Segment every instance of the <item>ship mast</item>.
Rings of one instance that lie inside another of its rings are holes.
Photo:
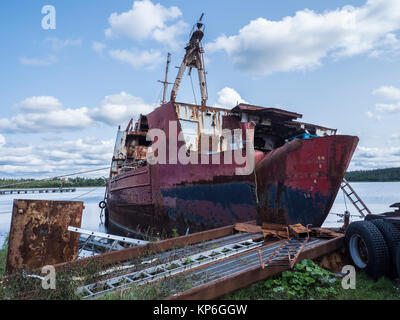
[[[201,105],[206,106],[207,101],[208,97],[206,80],[204,66],[204,61],[203,56],[204,50],[201,44],[201,41],[204,35],[204,24],[202,23],[202,19],[204,15],[203,12],[199,20],[196,24],[197,29],[192,32],[189,42],[185,48],[186,52],[178,72],[171,94],[171,101],[175,101],[180,84],[184,73],[187,66],[189,69],[189,76],[191,73],[192,68],[196,68],[198,71],[201,95]]]
[[[164,81],[158,80],[158,82],[162,83],[164,88],[163,90],[163,94],[162,105],[166,103],[166,97],[168,84],[173,84],[169,82],[168,81],[168,77],[169,65],[171,61],[171,53],[168,53],[167,58],[166,68],[165,75],[165,79]]]

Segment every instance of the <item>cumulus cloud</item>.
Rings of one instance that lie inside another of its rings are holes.
[[[217,104],[220,107],[230,109],[234,108],[234,107],[240,103],[247,103],[240,95],[238,92],[231,88],[227,87],[225,87],[217,93],[218,97]]]
[[[55,50],[60,50],[66,47],[71,46],[79,46],[82,44],[82,40],[80,39],[66,39],[64,40],[56,38],[46,38],[45,41],[51,44],[52,49]]]
[[[400,112],[400,89],[393,86],[382,86],[379,88],[374,90],[371,94],[378,96],[383,99],[391,103],[379,103],[375,104],[376,110],[382,114],[389,113],[396,113]],[[370,118],[379,117],[370,111],[368,111],[366,115]]]
[[[161,56],[161,52],[157,50],[153,50],[149,51],[145,50],[141,51],[136,49],[132,49],[131,51],[127,50],[109,50],[109,54],[112,58],[129,64],[137,69],[142,68],[150,70],[155,68],[162,61]]]
[[[19,132],[49,132],[70,130],[81,129],[87,127],[93,123],[93,121],[88,115],[88,108],[84,107],[76,109],[71,109],[69,108],[47,112],[45,110],[41,112],[28,112],[20,113],[10,119],[4,118],[0,118],[0,131],[12,133]]]
[[[354,154],[351,164],[350,169],[353,170],[360,170],[380,168],[391,167],[400,167],[400,147],[382,148],[370,147],[358,146]]]
[[[329,57],[337,58],[346,57],[372,52],[379,49],[385,50],[393,44],[399,44],[395,33],[400,30],[400,2],[396,0],[369,0],[361,7],[348,6],[338,9],[321,13],[306,9],[299,11],[293,16],[288,16],[278,21],[269,20],[261,17],[251,21],[235,35],[230,36],[222,35],[212,42],[205,45],[208,52],[225,51],[237,67],[250,73],[265,75],[278,71],[288,71],[309,69],[321,65],[324,58]]]
[[[120,14],[116,13],[112,13],[108,19],[110,27],[105,30],[106,37],[114,37],[125,36],[135,40],[140,40],[151,39],[170,46],[176,45],[176,39],[181,33],[186,33],[188,25],[181,20],[175,21],[183,15],[178,7],[174,6],[167,8],[159,3],[155,4],[149,0],[142,1],[134,1],[131,9]]]
[[[86,138],[82,139],[52,142],[45,145],[41,144],[36,146],[30,145],[25,146],[21,145],[16,146],[0,145],[0,175],[17,176],[25,176],[48,175],[53,176],[65,173],[76,172],[87,169],[91,166],[99,167],[108,166],[113,153],[113,141],[94,138]],[[97,176],[102,173],[96,172]],[[104,171],[105,176],[108,171]]]
[[[145,103],[143,99],[139,97],[133,96],[123,91],[121,93],[112,95],[106,96],[101,103],[101,106],[92,110],[91,115],[93,119],[111,125],[115,125],[120,124],[125,122],[132,117],[135,118],[140,114],[146,114],[150,112],[154,109],[155,105]]]
[[[375,95],[377,95],[387,100],[396,101],[400,101],[400,89],[393,86],[381,86],[380,88],[376,89],[372,92]]]
[[[54,64],[58,62],[58,59],[53,55],[49,55],[45,58],[34,58],[20,57],[19,60],[21,64],[29,66],[49,66]]]
[[[22,109],[20,110],[25,111],[33,113],[38,112],[58,110],[62,108],[62,105],[58,99],[54,97],[50,96],[35,96],[26,99],[16,104],[14,107],[17,108]]]
[[[147,104],[142,98],[134,96],[123,91],[118,94],[108,95],[101,102],[99,107],[90,108],[86,107],[74,108],[65,108],[57,98],[49,96],[37,96],[28,98],[13,106],[19,113],[10,118],[0,118],[0,132],[12,133],[25,132],[57,132],[84,129],[99,123],[103,123],[110,126],[126,123],[132,118],[136,118],[140,114],[146,114],[154,110],[155,104]]]
[[[6,140],[4,136],[0,134],[0,147],[4,146],[6,144]]]
[[[106,45],[103,43],[94,41],[92,44],[92,48],[94,52],[95,51],[98,55],[103,56],[103,52],[106,48]]]

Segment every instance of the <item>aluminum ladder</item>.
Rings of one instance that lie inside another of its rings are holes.
[[[347,180],[343,178],[342,182],[340,187],[346,196],[355,207],[362,217],[366,217],[364,211],[368,213],[366,214],[371,214],[371,212],[352,187],[350,185]]]
[[[124,244],[128,247],[139,245],[144,245],[150,242],[147,241],[114,235],[93,231],[83,229],[75,227],[69,226],[67,230],[81,234],[80,238],[80,242],[78,255],[84,250],[90,251],[94,254],[108,252],[127,248],[124,246],[120,245],[120,242]]]
[[[213,262],[220,260],[263,246],[263,241],[254,241],[250,239],[233,243],[210,250],[191,255],[166,263],[147,268],[120,276],[114,277],[106,280],[100,281],[77,288],[76,293],[81,294],[83,299],[92,299],[108,293],[125,289],[134,285],[142,285],[153,282],[160,279],[164,279]]]

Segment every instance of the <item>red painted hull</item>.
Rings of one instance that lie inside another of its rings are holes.
[[[254,172],[249,175],[236,175],[235,170],[239,165],[209,164],[165,164],[147,165],[136,170],[120,174],[110,181],[107,192],[110,229],[114,232],[127,234],[144,233],[170,235],[175,228],[180,234],[205,230],[231,224],[240,221],[247,221],[257,219],[259,223],[266,221],[289,224],[299,223],[310,224],[317,227],[322,224],[331,208],[358,141],[358,137],[334,135],[306,140],[296,139],[264,155],[260,153],[256,154],[256,163]],[[148,115],[149,127],[156,127],[168,131],[165,119],[174,120],[175,115],[166,104],[162,115],[155,113]]]

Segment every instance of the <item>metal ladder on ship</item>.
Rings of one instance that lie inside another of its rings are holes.
[[[368,213],[366,214],[371,214],[371,212],[352,187],[350,185],[347,180],[343,178],[342,182],[340,187],[346,196],[354,206],[363,218],[365,215],[364,211]]]

